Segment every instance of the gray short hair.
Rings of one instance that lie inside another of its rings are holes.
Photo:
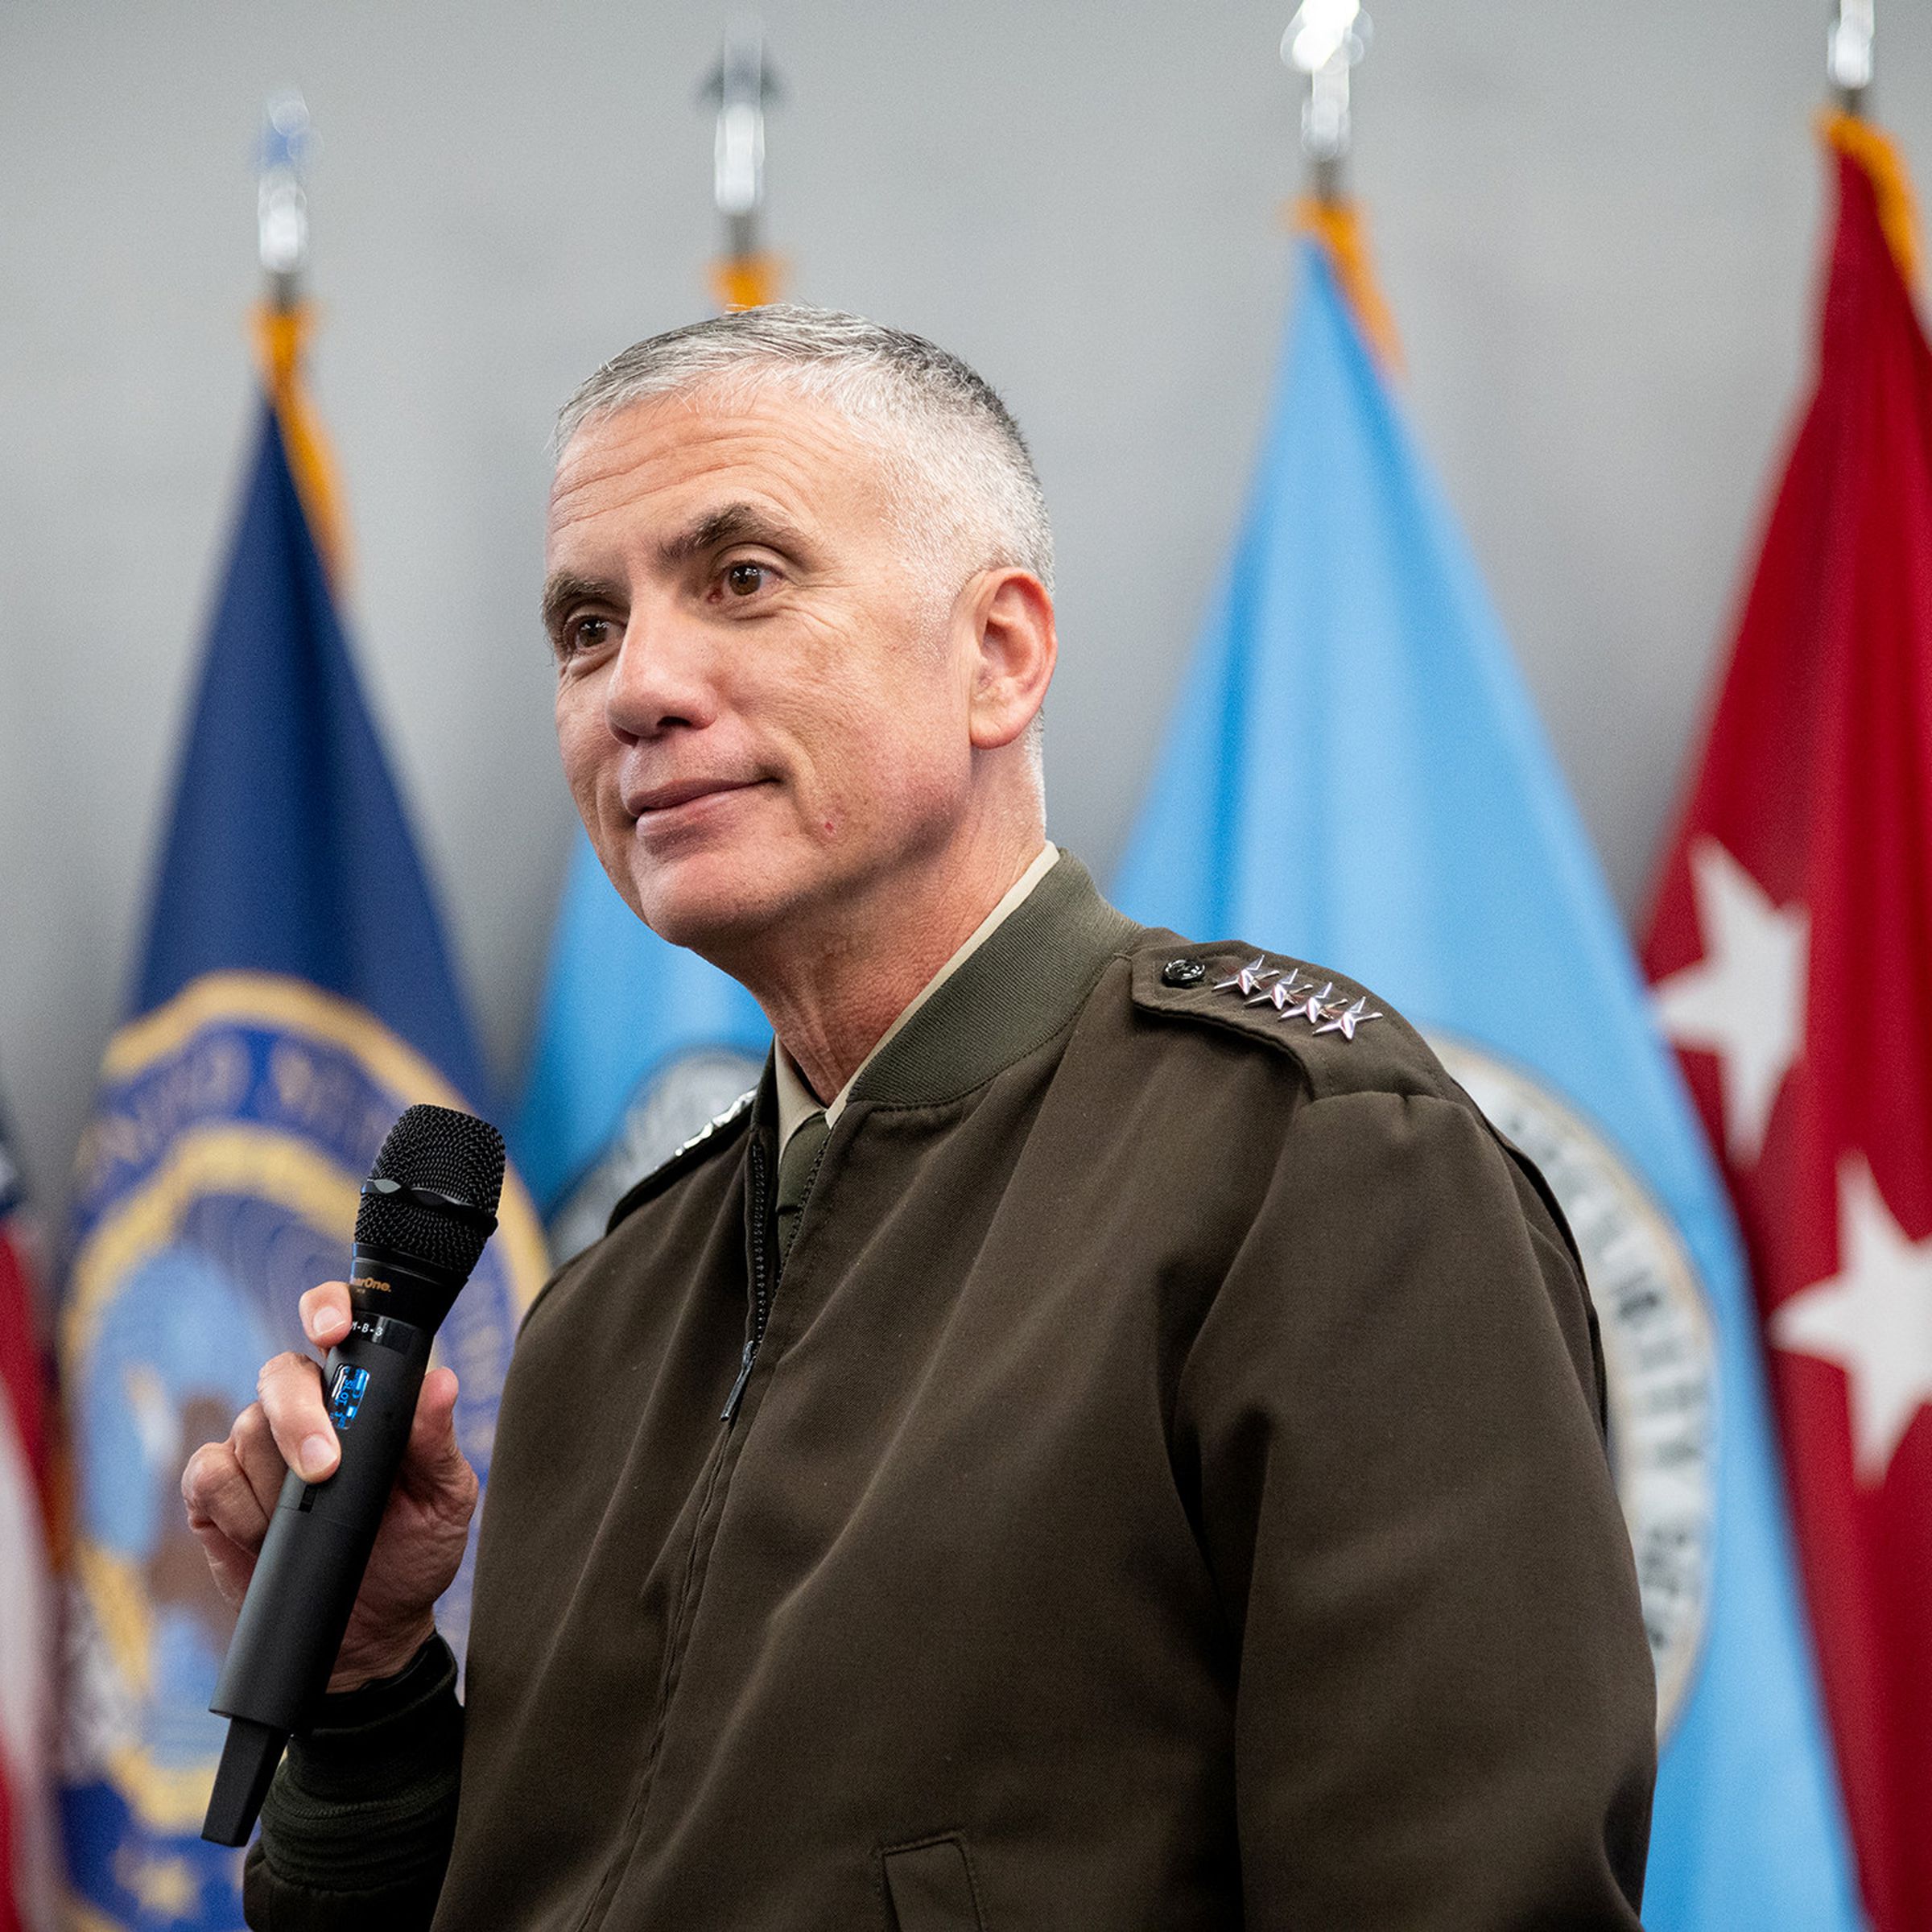
[[[771,383],[832,406],[876,448],[890,473],[896,520],[911,546],[941,572],[954,573],[953,590],[978,569],[1017,565],[1053,588],[1053,540],[1042,490],[1024,437],[999,394],[962,360],[921,337],[840,312],[794,304],[775,304],[713,318],[658,335],[623,350],[580,386],[559,411],[553,446],[559,456],[584,424],[654,398],[701,391],[737,397]]]

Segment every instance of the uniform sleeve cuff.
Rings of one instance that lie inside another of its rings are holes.
[[[452,1652],[440,1636],[432,1637],[402,1673],[321,1700],[316,1724],[293,1737],[262,1810],[262,1856],[275,1879],[297,1888],[333,1893],[379,1891],[437,1883],[448,1859],[459,1786],[464,1714],[456,1695],[456,1667]]]

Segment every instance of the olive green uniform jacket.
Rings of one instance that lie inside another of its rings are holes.
[[[1220,985],[1255,956],[1132,927],[1065,857],[863,1072],[821,1155],[781,1277],[773,1237],[773,1081],[621,1203],[607,1237],[559,1274],[526,1321],[507,1384],[481,1534],[464,1710],[440,1646],[400,1679],[339,1701],[283,1767],[248,1877],[251,1923],[274,1928],[426,1925],[455,1928],[1117,1932],[1636,1926],[1653,1768],[1653,1690],[1633,1565],[1603,1448],[1602,1363],[1574,1250],[1544,1187],[1393,1013],[1344,1034]]]

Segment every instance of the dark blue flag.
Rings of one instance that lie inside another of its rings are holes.
[[[89,1926],[238,1928],[240,1854],[201,1843],[198,1833],[225,1725],[206,1710],[233,1623],[185,1524],[178,1487],[184,1461],[254,1397],[259,1364],[281,1348],[302,1346],[295,1303],[304,1288],[343,1275],[361,1179],[395,1114],[418,1100],[475,1108],[487,1100],[481,1068],[417,852],[350,659],[315,526],[327,518],[290,357],[265,401],[241,521],[216,613],[168,824],[131,1015],[107,1048],[97,1111],[79,1154],[73,1253],[61,1315],[61,1359],[76,1454],[76,1509],[64,1824],[78,1918]],[[539,1226],[515,1176],[506,1181],[499,1229],[439,1340],[439,1356],[460,1373],[459,1440],[483,1475],[514,1326],[545,1271]],[[459,1645],[468,1620],[468,1563],[438,1620]]]

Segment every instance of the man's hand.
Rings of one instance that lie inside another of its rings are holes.
[[[336,1693],[402,1670],[434,1631],[433,1607],[460,1566],[480,1486],[457,1446],[452,1422],[458,1380],[452,1370],[438,1367],[424,1378],[404,1457],[328,1688]],[[240,1605],[288,1467],[295,1467],[307,1480],[320,1481],[335,1471],[341,1455],[324,1402],[318,1364],[312,1358],[289,1352],[266,1364],[258,1381],[258,1400],[238,1415],[226,1441],[199,1448],[184,1469],[182,1488],[189,1520],[223,1596]],[[346,1336],[353,1319],[348,1286],[337,1281],[310,1290],[299,1302],[304,1332],[324,1351]]]

